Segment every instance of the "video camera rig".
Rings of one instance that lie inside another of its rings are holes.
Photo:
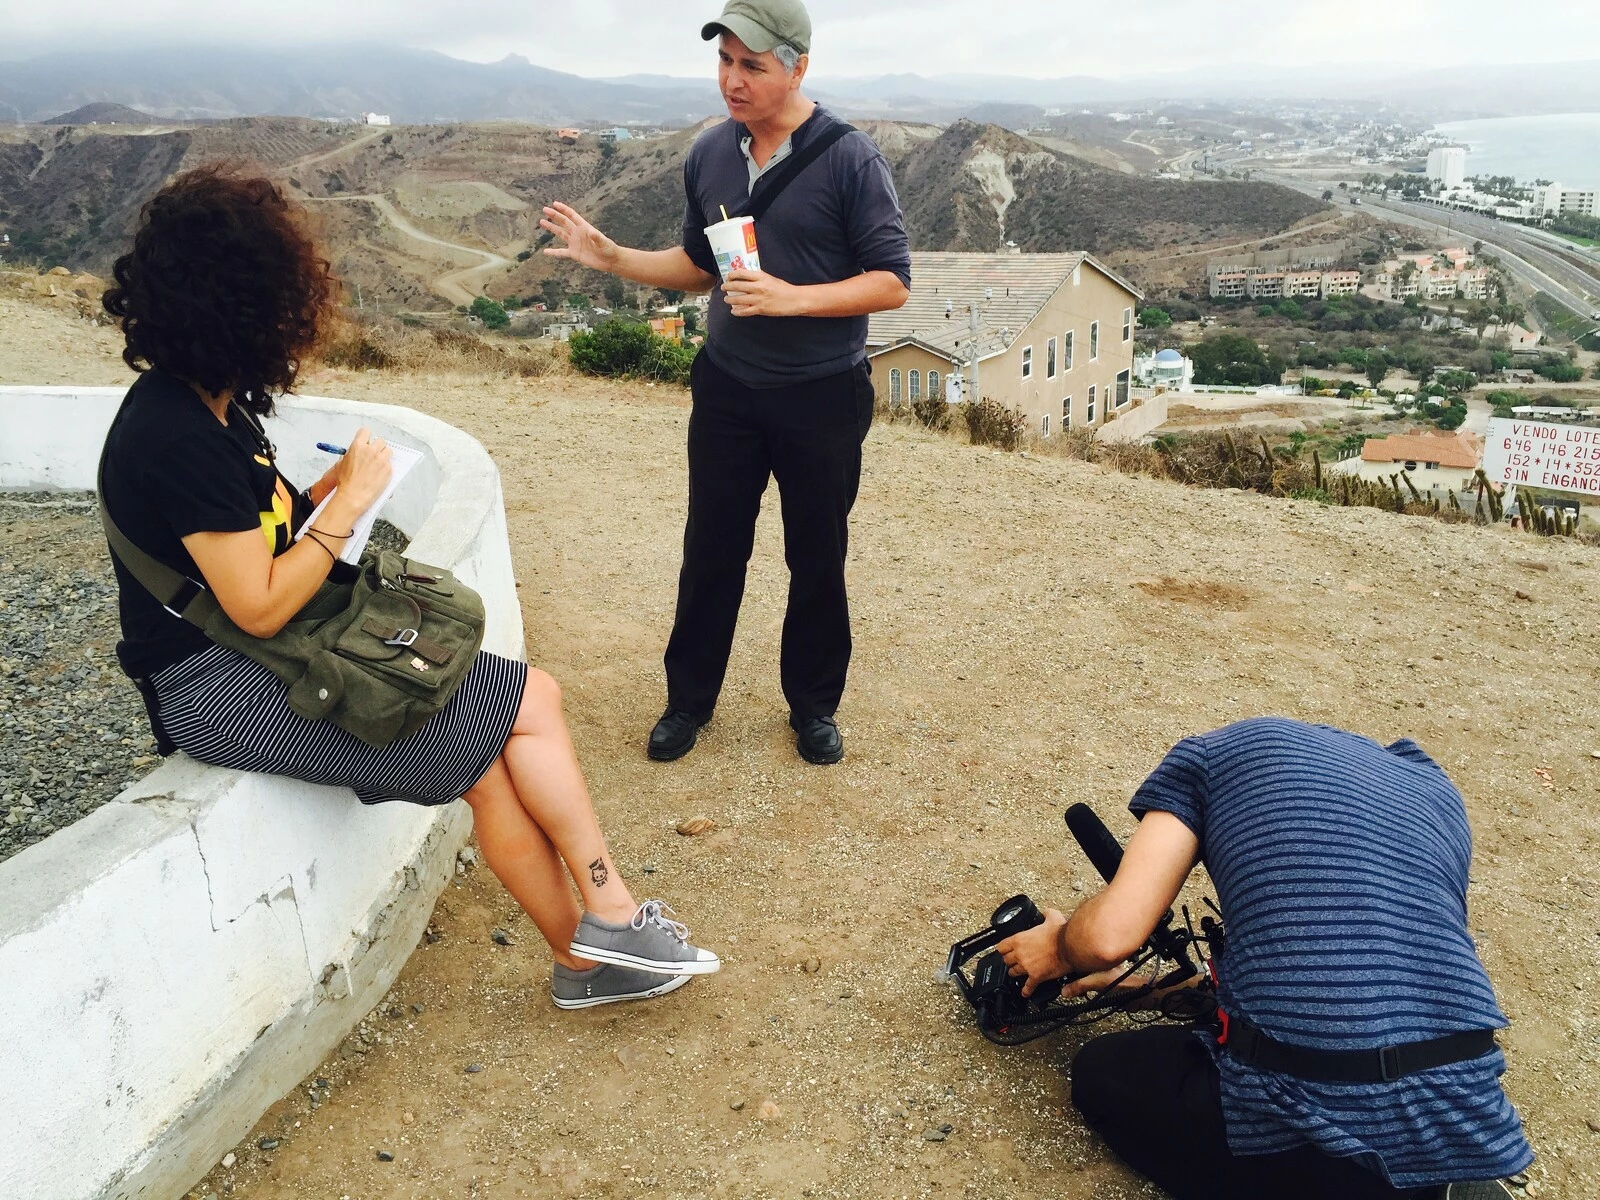
[[[988,927],[952,945],[944,971],[976,1011],[980,1033],[998,1045],[1020,1045],[1066,1026],[1091,1024],[1117,1012],[1130,1013],[1154,997],[1151,1019],[1197,1022],[1211,1019],[1217,1008],[1214,973],[1209,964],[1223,952],[1224,931],[1214,902],[1205,901],[1216,915],[1201,915],[1198,934],[1185,905],[1181,928],[1170,909],[1115,982],[1095,995],[1068,1000],[1060,998],[1061,980],[1041,985],[1030,998],[1022,997],[1023,979],[1011,976],[1002,956],[992,948],[1002,941],[1044,921],[1039,909],[1028,896],[1019,894],[1003,902],[995,911]],[[1084,854],[1109,884],[1122,860],[1122,848],[1091,808],[1079,802],[1066,811],[1065,821]],[[1151,962],[1171,964],[1170,968],[1133,987],[1122,986]],[[969,976],[966,963],[982,954]]]

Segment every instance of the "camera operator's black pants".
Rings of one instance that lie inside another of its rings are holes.
[[[770,477],[778,482],[790,583],[780,659],[781,686],[795,720],[834,715],[841,699],[852,647],[845,577],[849,514],[858,493],[863,443],[872,420],[874,399],[867,363],[813,382],[775,388],[750,388],[722,371],[703,350],[695,359],[691,375],[693,406],[688,432],[689,501],[675,622],[664,657],[669,707],[709,719],[725,677],[762,498]]]
[[[1232,1155],[1227,1146],[1218,1072],[1206,1049],[1188,1028],[1164,1025],[1100,1036],[1084,1044],[1072,1062],[1071,1099],[1086,1121],[1128,1166],[1165,1189],[1177,1200],[1388,1200],[1439,1196],[1442,1189],[1399,1190],[1353,1160],[1331,1157],[1308,1145],[1274,1155]]]

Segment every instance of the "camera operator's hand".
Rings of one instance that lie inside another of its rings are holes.
[[[1117,983],[1128,970],[1127,964],[1120,964],[1111,968],[1072,979],[1064,984],[1060,994],[1063,999],[1071,999],[1090,993],[1101,993],[1115,986],[1119,991],[1128,992],[1147,986],[1150,980],[1136,975]],[[1127,1011],[1137,1011],[1152,1007],[1149,1002],[1129,1005]]]
[[[1044,919],[1042,924],[1003,940],[995,947],[1009,967],[1009,975],[1027,977],[1022,990],[1023,997],[1029,997],[1040,984],[1063,977],[1071,971],[1071,966],[1061,955],[1061,934],[1068,920],[1061,911],[1046,907],[1042,912]]]

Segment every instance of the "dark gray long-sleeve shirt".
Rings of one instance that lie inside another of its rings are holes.
[[[788,185],[755,227],[762,271],[798,286],[838,282],[868,271],[889,270],[909,286],[911,260],[908,240],[889,165],[869,135],[856,131],[839,140]],[[864,359],[868,317],[733,317],[719,284],[711,294],[706,351],[720,368],[751,387],[775,387],[810,381],[844,371]],[[722,205],[732,215],[743,208],[751,195],[748,162],[739,144],[749,130],[729,120],[703,132],[693,144],[684,168],[686,203],[681,245],[695,264],[714,276],[719,273],[704,228],[722,220]],[[792,136],[792,154],[800,154],[811,139],[840,120],[820,105]],[[754,186],[758,195],[768,176]]]

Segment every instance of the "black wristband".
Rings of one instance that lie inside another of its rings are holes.
[[[337,563],[340,557],[317,535],[317,531],[313,529],[307,529],[307,536],[317,545],[330,555],[330,558]]]
[[[330,531],[326,531],[316,527],[312,526],[309,531],[326,536],[343,540],[354,536],[354,530],[349,531],[344,534],[340,534]]]

